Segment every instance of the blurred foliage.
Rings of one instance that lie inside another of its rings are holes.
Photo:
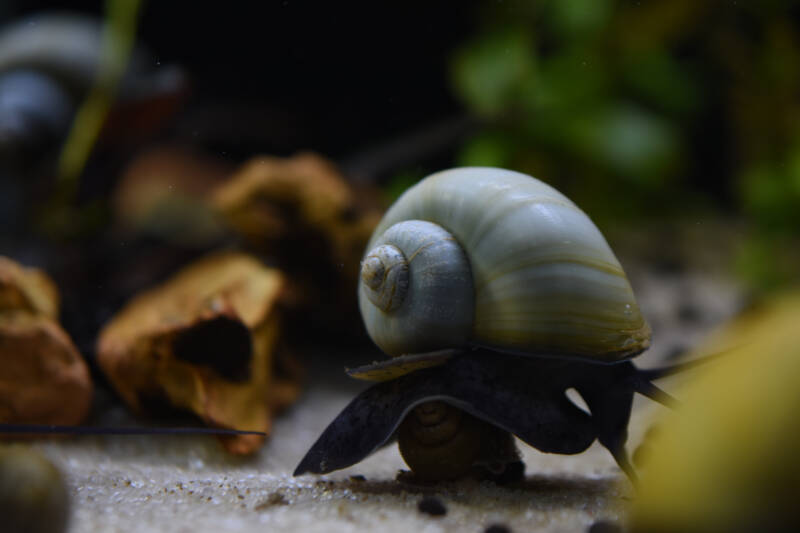
[[[748,240],[741,248],[736,267],[757,286],[770,287],[797,278],[800,256],[782,253],[797,237],[793,229],[800,223],[800,39],[796,3],[782,0],[759,2],[672,0],[629,1],[595,0],[511,1],[479,4],[479,31],[451,60],[453,89],[471,111],[485,119],[485,126],[461,148],[458,164],[503,166],[544,178],[570,196],[602,225],[636,220],[645,216],[680,216],[710,208],[746,216],[752,224]]]
[[[80,179],[114,100],[118,86],[128,64],[135,40],[142,0],[106,0],[102,58],[94,84],[82,105],[78,110],[61,152],[58,164],[58,183],[55,195],[42,211],[40,222],[41,229],[51,237],[68,236],[84,233],[90,228],[96,228],[107,219],[107,209],[98,201],[78,209],[73,205],[79,188]]]
[[[61,154],[58,172],[62,187],[67,187],[71,195],[77,190],[77,181],[86,164],[90,152],[98,137],[104,122],[108,114],[119,83],[126,68],[132,51],[136,34],[140,4],[140,0],[106,0],[106,24],[103,37],[103,53],[96,80],[85,101],[78,112]]]
[[[381,191],[382,195],[382,199],[387,206],[395,201],[409,188],[427,176],[427,172],[420,168],[408,169],[397,173],[383,186]]]

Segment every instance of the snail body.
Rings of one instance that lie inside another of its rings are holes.
[[[650,382],[671,370],[639,371],[629,360],[649,347],[651,331],[640,311],[626,275],[604,237],[584,212],[554,188],[530,176],[498,168],[459,168],[433,174],[405,192],[387,212],[371,238],[362,263],[359,304],[366,329],[373,340],[391,359],[347,371],[352,377],[379,382],[355,398],[327,428],[297,467],[295,475],[307,472],[324,473],[356,463],[397,434],[403,456],[416,475],[423,479],[456,477],[481,465],[493,475],[520,463],[514,449],[509,453],[510,433],[545,453],[579,454],[597,438],[631,478],[635,477],[624,448],[633,395],[638,392],[665,403],[668,396]],[[440,402],[465,412],[463,419],[476,433],[468,438],[451,438],[449,448],[432,435],[433,430],[458,434],[447,422],[411,432],[407,426],[422,423],[423,414]],[[565,397],[568,388],[576,389],[588,405],[591,416]],[[415,460],[419,457],[447,458],[455,464],[444,471],[437,469],[442,460]]]

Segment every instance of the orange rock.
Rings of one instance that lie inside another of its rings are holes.
[[[38,269],[25,268],[5,257],[0,257],[0,366],[0,422],[17,423],[75,425],[84,420],[90,409],[92,394],[92,384],[87,365],[67,334],[56,322],[59,302],[56,286],[48,276]]]
[[[212,203],[226,218],[231,226],[261,249],[268,249],[277,242],[303,234],[314,234],[326,241],[329,248],[331,262],[352,264],[355,255],[355,264],[359,261],[365,245],[381,214],[375,199],[368,194],[358,194],[330,161],[311,153],[302,153],[291,158],[259,157],[248,162],[228,181],[213,192]]]
[[[302,153],[290,158],[258,157],[244,164],[240,170],[211,194],[211,203],[235,232],[243,236],[254,248],[267,255],[288,274],[298,307],[302,309],[313,308],[315,317],[335,330],[361,328],[355,297],[360,261],[367,242],[382,213],[376,192],[368,190],[356,190],[330,161],[311,153]]]
[[[252,257],[236,253],[223,253],[207,257],[189,266],[161,285],[139,294],[103,328],[98,341],[98,362],[126,403],[137,412],[152,412],[169,407],[191,411],[209,425],[216,427],[269,432],[275,405],[271,396],[274,390],[284,396],[287,385],[293,393],[291,400],[300,392],[297,380],[276,381],[273,371],[280,340],[280,314],[277,307],[285,279],[279,271],[265,267]],[[253,453],[263,442],[263,436],[244,435],[220,439],[227,450],[236,453]]]
[[[7,423],[23,423],[73,425],[81,423],[87,416],[91,405],[92,385],[87,366],[67,334],[53,321],[48,318],[24,312],[5,312],[0,314],[0,359],[4,363],[0,375],[0,421]]]
[[[0,313],[11,310],[16,311],[20,310],[43,315],[54,320],[58,318],[59,298],[57,289],[53,281],[41,270],[34,268],[26,268],[6,257],[0,256]]]

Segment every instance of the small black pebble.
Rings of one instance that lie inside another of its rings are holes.
[[[494,524],[489,526],[485,529],[484,533],[511,533],[511,529],[507,526],[502,524]]]
[[[606,521],[598,521],[591,525],[587,531],[589,533],[622,533],[622,528],[617,524],[612,522]]]
[[[420,512],[428,514],[432,516],[442,516],[446,514],[447,510],[444,504],[437,497],[424,497],[418,504],[418,508]]]
[[[366,480],[365,476],[361,475],[352,475],[351,477],[350,475],[350,480],[356,482],[362,482],[366,481]]]

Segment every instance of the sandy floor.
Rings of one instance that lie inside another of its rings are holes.
[[[520,444],[527,467],[527,480],[518,486],[504,487],[470,481],[424,487],[405,484],[395,480],[396,473],[405,467],[395,447],[390,445],[357,466],[326,476],[291,477],[291,471],[325,426],[352,397],[358,386],[339,379],[332,383],[317,372],[302,400],[276,422],[271,440],[257,456],[246,461],[226,456],[212,437],[93,437],[35,444],[64,471],[72,498],[71,532],[152,532],[329,531],[482,531],[491,524],[503,524],[515,531],[584,531],[597,520],[624,521],[624,507],[633,492],[606,450],[595,444],[587,452],[576,456],[545,455]],[[642,307],[655,332],[654,348],[636,361],[641,366],[651,366],[670,358],[670,354],[699,340],[705,332],[735,311],[741,300],[733,286],[696,276],[659,278],[647,275],[634,280]],[[634,450],[648,424],[663,408],[639,397],[635,405],[628,450]],[[447,508],[446,516],[434,517],[420,512],[417,507],[423,496],[437,496]]]

